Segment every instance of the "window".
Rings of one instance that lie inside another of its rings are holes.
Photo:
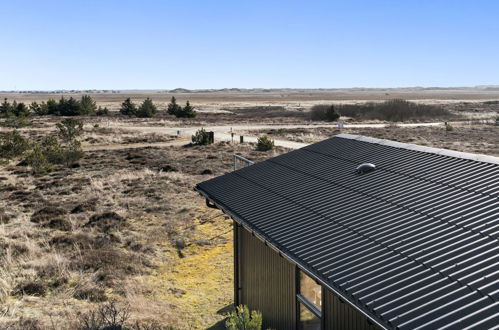
[[[321,328],[321,321],[320,317],[311,312],[303,303],[299,303],[299,325],[298,329],[301,330],[320,330]]]
[[[322,307],[322,289],[320,285],[314,280],[305,274],[301,271],[299,271],[299,276],[300,288],[299,293],[310,302],[316,306],[320,311]]]
[[[321,328],[322,293],[322,287],[314,280],[298,269],[298,280],[299,284],[297,297],[298,315],[298,328],[304,330],[320,330]]]

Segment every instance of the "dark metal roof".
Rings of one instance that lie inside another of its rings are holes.
[[[388,328],[412,329],[416,328],[431,329],[442,327],[483,329],[499,325],[499,158],[410,145],[384,140],[342,134],[335,137],[198,184],[197,190],[319,279],[377,322]],[[362,174],[355,173],[356,166],[366,162],[376,164],[376,170]]]

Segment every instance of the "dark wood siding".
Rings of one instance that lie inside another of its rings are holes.
[[[238,226],[239,256],[239,287],[241,288],[239,294],[239,302],[246,305],[251,309],[255,309],[261,311],[263,316],[263,328],[284,329],[295,329],[296,316],[295,279],[295,266],[282,257],[249,232],[240,226]]]
[[[324,322],[326,330],[344,330],[348,329],[357,330],[369,330],[380,329],[380,328],[368,322],[368,318],[345,302],[341,302],[338,296],[323,287],[325,295],[324,300],[325,298]]]

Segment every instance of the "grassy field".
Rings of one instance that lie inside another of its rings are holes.
[[[181,137],[161,128],[213,124],[235,125],[244,122],[267,124],[299,123],[308,124],[305,107],[292,98],[270,106],[251,101],[255,95],[243,95],[240,103],[234,95],[229,101],[214,98],[211,104],[224,103],[231,113],[205,113],[193,120],[179,120],[162,114],[152,119],[132,119],[114,115],[110,117],[81,117],[85,123],[82,141],[86,154],[73,168],[60,166],[46,174],[35,174],[19,159],[0,163],[0,329],[78,329],[101,313],[117,312],[126,324],[137,329],[169,328],[184,329],[220,327],[233,302],[231,221],[219,211],[206,207],[202,198],[192,190],[196,183],[231,171],[233,153],[238,153],[256,162],[289,151],[281,147],[265,152],[255,151],[255,145],[223,142],[207,146],[190,146],[186,137]],[[446,130],[444,126],[428,127],[400,127],[395,124],[376,128],[347,128],[340,130],[332,127],[310,128],[277,128],[247,132],[252,135],[266,134],[275,139],[312,143],[340,133],[358,134],[424,145],[499,156],[499,126],[482,122],[463,122],[453,123],[453,130]],[[491,118],[499,112],[498,105],[474,101],[468,104],[462,102],[450,103],[455,114],[466,113]],[[34,141],[53,133],[58,117],[33,118],[33,124],[19,131]],[[12,129],[0,128],[0,138]],[[119,100],[123,95],[111,94]],[[324,102],[316,99],[307,102]]]
[[[457,123],[452,125],[452,131],[448,131],[445,126],[425,127],[402,127],[395,124],[382,128],[348,128],[348,123],[344,129],[332,128],[307,128],[285,129],[270,129],[253,131],[252,134],[264,134],[274,139],[281,139],[307,143],[317,142],[341,133],[369,136],[377,138],[397,141],[401,142],[454,150],[458,151],[499,156],[499,126],[491,124],[473,123]]]
[[[206,207],[201,199],[192,189],[197,182],[230,171],[232,153],[238,152],[257,161],[281,153],[283,149],[262,153],[247,145],[231,145],[223,143],[204,147],[177,147],[90,151],[80,163],[78,168],[59,168],[48,174],[33,176],[27,167],[19,166],[14,162],[1,167],[0,206],[0,257],[2,261],[0,268],[0,327],[23,328],[27,322],[49,328],[75,328],[80,321],[79,313],[83,313],[115,300],[121,308],[129,308],[131,322],[139,322],[144,326],[158,324],[182,329],[201,328],[213,325],[223,319],[223,313],[216,313],[231,304],[232,292],[232,263],[231,222],[220,213]]]

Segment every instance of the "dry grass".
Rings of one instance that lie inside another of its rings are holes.
[[[48,174],[34,176],[27,168],[14,161],[0,167],[0,206],[0,328],[16,328],[30,327],[44,329],[75,328],[81,317],[112,301],[129,308],[130,316],[126,324],[157,324],[164,328],[171,326],[184,329],[206,327],[214,324],[224,318],[216,312],[231,303],[231,235],[226,231],[230,223],[222,218],[212,219],[217,213],[205,207],[202,200],[192,189],[197,182],[230,170],[232,153],[238,152],[256,161],[285,151],[280,149],[267,153],[255,152],[253,146],[221,144],[203,147],[178,147],[91,151],[80,162],[80,167],[71,169],[61,167]],[[41,137],[51,131],[34,129],[36,136]],[[106,129],[97,129],[100,136],[113,136]],[[135,135],[147,140],[150,136]],[[34,134],[26,130],[25,135]]]
[[[266,134],[274,139],[293,140],[291,141],[310,143],[317,142],[340,133],[344,133],[369,136],[379,138],[440,148],[444,148],[458,151],[499,156],[499,126],[495,126],[490,124],[474,124],[459,123],[453,124],[454,130],[450,132],[446,130],[444,126],[424,127],[401,127],[393,124],[383,128],[348,128],[348,123],[344,129],[332,128],[320,128],[278,129],[254,131],[255,133]]]
[[[73,329],[112,302],[129,313],[127,324],[170,326],[181,329],[204,328],[216,324],[225,317],[221,314],[232,301],[232,249],[230,221],[217,212],[204,206],[204,201],[191,189],[200,181],[231,171],[232,154],[239,153],[256,162],[286,151],[280,147],[268,152],[256,152],[253,145],[219,143],[208,146],[173,147],[88,151],[76,169],[58,168],[49,174],[33,175],[30,170],[14,161],[0,165],[0,329]],[[367,135],[466,151],[498,155],[498,127],[487,125],[468,126],[456,124],[454,132],[446,132],[444,128],[401,128],[393,125],[385,129],[346,129],[342,132]],[[168,118],[147,120],[113,117],[85,119],[85,143],[102,144],[130,143],[140,141],[169,141],[170,136],[147,133],[139,133],[116,128],[124,123],[129,126],[175,125]],[[302,119],[287,113],[288,109],[249,105],[243,107],[239,104],[238,123],[246,118],[256,121],[269,116],[277,122]],[[312,142],[340,133],[335,129],[268,130],[263,132],[275,138]],[[50,133],[58,118],[37,119],[31,128],[21,131],[25,135],[37,140]],[[206,114],[203,121],[234,120],[231,114]],[[260,118],[251,118],[253,111],[257,111]]]

